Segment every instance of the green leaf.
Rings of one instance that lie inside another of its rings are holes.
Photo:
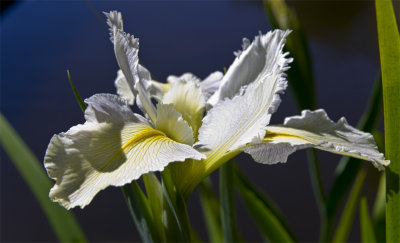
[[[86,241],[85,237],[72,213],[63,208],[56,203],[51,202],[48,195],[52,184],[43,169],[42,165],[33,154],[7,121],[0,113],[0,141],[2,146],[9,157],[12,161],[32,192],[35,196],[47,217],[59,241],[64,242],[84,242]],[[23,228],[21,232],[23,234]]]
[[[78,103],[78,104],[83,112],[84,112],[87,106],[84,102],[80,95],[79,94],[71,78],[69,70],[67,70],[68,79],[73,92],[76,100]]]
[[[208,234],[208,238],[209,242],[222,242],[223,240],[222,225],[220,216],[221,212],[220,203],[214,192],[213,193],[211,182],[209,178],[207,178],[199,185],[200,193],[200,200],[202,208]]]
[[[300,110],[307,109],[315,109],[315,89],[311,58],[305,34],[295,13],[289,8],[284,0],[269,0],[271,1],[263,0],[264,8],[270,20],[270,22],[273,28],[286,29],[290,29],[294,31],[288,36],[285,49],[290,52],[290,56],[294,58],[295,62],[291,63],[291,68],[287,71],[289,84],[294,94],[300,109]]]
[[[358,159],[347,157],[342,158],[335,172],[335,179],[331,190],[328,196],[327,205],[327,224],[323,238],[326,241],[331,238],[334,225],[335,216],[341,203],[353,182],[363,162]],[[372,95],[366,110],[357,127],[361,130],[368,132],[372,132],[377,123],[381,113],[382,101],[382,94],[381,75],[379,74],[376,80]]]
[[[167,167],[161,172],[162,180],[162,186],[164,198],[166,203],[166,207],[168,207],[167,216],[167,224],[168,226],[167,237],[170,242],[173,238],[173,241],[189,242],[191,238],[191,228],[187,212],[186,204],[182,194],[180,192],[175,185],[172,175],[173,171],[171,167]]]
[[[335,234],[332,242],[346,242],[353,223],[360,196],[363,184],[366,174],[365,170],[360,170],[357,176],[351,191],[348,199],[346,203],[342,214]]]
[[[149,173],[142,176],[145,185],[147,197],[148,197],[148,202],[151,210],[152,216],[152,221],[157,230],[162,242],[166,242],[166,237],[162,218],[164,211],[163,204],[164,206],[164,198],[161,184],[157,178],[153,173]]]
[[[223,236],[223,242],[238,242],[237,234],[238,230],[237,229],[235,214],[234,197],[234,189],[233,172],[233,168],[234,164],[233,161],[229,161],[219,168],[220,173],[220,191],[221,213],[221,217]]]
[[[378,36],[382,77],[383,90],[384,112],[385,140],[385,155],[392,162],[386,170],[386,196],[387,200],[386,207],[386,238],[388,242],[399,242],[400,240],[400,156],[400,151],[399,147],[400,141],[400,114],[399,110],[400,104],[400,37],[391,0],[375,0],[376,9]]]
[[[373,223],[375,235],[378,242],[386,242],[385,225],[385,219],[386,197],[386,184],[385,175],[384,172],[381,176],[379,183],[376,197],[373,209],[373,214],[372,212],[373,218]]]
[[[242,174],[240,170],[236,169],[234,175],[234,179],[240,195],[244,202],[247,208],[252,215],[256,223],[264,237],[268,239],[272,242],[294,242],[296,241],[288,226],[283,218],[280,213],[269,199],[260,191],[255,188]]]
[[[159,242],[160,240],[158,236],[157,232],[153,225],[151,218],[151,214],[149,206],[148,201],[143,192],[135,180],[133,182],[122,187],[123,194],[124,194],[127,205],[132,217],[141,237],[144,242]]]
[[[374,243],[376,240],[370,217],[366,198],[364,196],[361,200],[360,207],[360,214],[361,236],[362,242]]]

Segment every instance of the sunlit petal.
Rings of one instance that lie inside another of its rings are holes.
[[[303,111],[301,116],[295,116],[286,118],[283,126],[268,126],[266,135],[262,144],[251,145],[245,148],[244,151],[251,154],[254,159],[258,162],[270,164],[281,162],[286,162],[288,155],[299,149],[313,147],[330,152],[349,156],[365,160],[371,161],[377,168],[382,169],[390,163],[379,151],[371,134],[360,131],[348,124],[343,117],[336,123],[329,119],[324,110],[320,110],[312,111],[307,110]]]
[[[143,174],[153,171],[160,171],[171,162],[189,159],[201,159],[205,157],[190,146],[173,141],[161,131],[155,129],[140,121],[143,118],[127,114],[129,108],[126,101],[112,95],[98,95],[87,100],[89,106],[85,115],[88,119],[85,124],[75,126],[66,132],[54,136],[50,142],[46,154],[44,163],[50,177],[57,181],[50,193],[51,199],[58,202],[68,209],[77,206],[83,207],[88,204],[99,191],[111,185],[116,186],[121,186],[138,178]],[[125,117],[123,122],[119,121],[120,115]]]
[[[185,121],[180,113],[176,110],[172,104],[163,104],[159,103],[157,106],[157,120],[155,125],[158,130],[162,131],[169,137],[175,141],[186,144],[191,145],[194,143],[193,131],[186,121]]]
[[[217,71],[212,73],[204,79],[201,83],[201,87],[204,97],[206,101],[219,89],[220,84],[223,77],[223,73],[219,71]]]
[[[134,92],[130,87],[126,79],[121,70],[120,69],[117,73],[117,77],[115,81],[115,86],[117,90],[117,94],[121,97],[128,101],[129,105],[134,105],[135,97]]]
[[[182,114],[183,118],[190,126],[193,130],[195,138],[197,136],[199,127],[200,128],[205,106],[205,102],[203,94],[200,85],[199,80],[192,75],[188,74],[179,79],[175,80],[170,84],[168,92],[164,96],[162,100],[163,104],[173,104],[175,108],[178,112]]]
[[[221,100],[228,98],[232,98],[239,93],[244,86],[257,81],[263,80],[275,70],[286,67],[286,63],[291,60],[286,59],[282,50],[286,37],[291,32],[289,31],[276,30],[263,35],[257,36],[252,43],[247,39],[243,39],[243,50],[236,53],[237,57],[227,71],[221,81],[219,88],[211,97],[207,102],[209,105],[213,106]]]
[[[203,120],[203,124],[199,132],[199,140],[195,145],[198,147],[224,154],[228,151],[233,150],[245,145],[250,142],[262,141],[265,134],[265,126],[269,124],[271,115],[276,109],[280,102],[279,94],[283,93],[287,85],[284,72],[288,68],[288,64],[291,60],[285,59],[282,50],[285,40],[286,39],[282,38],[278,46],[281,48],[277,51],[280,61],[275,65],[271,65],[275,68],[265,73],[259,73],[256,80],[248,85],[240,94],[231,99],[227,98],[216,105],[210,110]],[[263,48],[258,55],[270,55]],[[271,33],[257,39],[270,38]],[[281,32],[282,37],[287,36],[287,32]],[[246,72],[253,73],[251,69]],[[257,57],[256,53],[251,54]],[[264,56],[264,61],[268,58]],[[254,71],[262,71],[258,69]]]
[[[137,99],[138,105],[150,118],[154,123],[156,119],[156,110],[151,101],[151,96],[149,90],[151,79],[150,74],[147,69],[140,65],[138,56],[139,48],[139,39],[135,38],[131,35],[123,32],[122,18],[120,13],[111,12],[106,15],[108,19],[107,22],[110,27],[111,40],[114,45],[114,49],[117,61],[126,79],[130,89],[137,92]]]

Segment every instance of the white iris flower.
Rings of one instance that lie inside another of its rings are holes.
[[[288,155],[299,149],[312,147],[331,152],[350,156],[370,161],[381,170],[390,162],[378,151],[372,135],[358,130],[350,126],[343,117],[336,123],[329,119],[324,110],[303,111],[301,115],[286,118],[283,125],[269,125],[271,116],[277,109],[281,100],[279,94],[283,93],[287,86],[285,71],[292,60],[282,51],[288,31],[277,30],[256,37],[252,43],[247,39],[243,39],[243,50],[237,52],[235,60],[224,75],[220,72],[215,72],[203,81],[188,73],[179,77],[173,76],[168,77],[168,84],[159,83],[152,80],[149,71],[140,64],[138,58],[139,40],[124,32],[122,18],[119,12],[113,11],[106,14],[110,28],[111,39],[120,69],[115,82],[119,96],[110,94],[97,94],[85,100],[88,106],[85,112],[86,123],[72,127],[66,132],[53,136],[46,152],[44,164],[50,177],[57,181],[50,192],[50,198],[69,209],[76,206],[85,207],[99,191],[109,186],[121,186],[137,179],[142,175],[150,172],[161,171],[171,162],[185,162],[171,164],[176,184],[187,196],[205,176],[242,151],[250,154],[258,162],[268,164],[286,162]],[[134,101],[146,116],[134,114],[128,105],[134,105]],[[152,98],[159,104],[153,105]]]

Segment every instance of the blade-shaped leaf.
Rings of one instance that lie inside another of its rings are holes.
[[[45,173],[41,164],[6,120],[1,113],[0,116],[0,142],[5,151],[14,164],[25,181],[28,185],[38,201],[47,217],[56,235],[61,242],[86,242],[85,237],[72,213],[66,210],[57,204],[50,201],[49,196],[49,192],[52,184]]]
[[[123,194],[124,194],[127,205],[130,212],[141,237],[144,242],[160,242],[157,232],[155,228],[151,219],[151,215],[149,206],[148,201],[143,192],[140,188],[136,181],[135,181],[130,184],[128,184],[122,187]]]
[[[373,209],[372,218],[373,216],[373,225],[376,238],[377,242],[386,242],[385,221],[386,196],[386,185],[385,174],[382,174],[379,182],[378,189]]]
[[[252,215],[257,225],[264,236],[272,242],[294,242],[296,241],[288,226],[279,212],[267,197],[262,193],[256,189],[247,180],[241,173],[237,168],[234,175],[235,183],[242,198],[245,204]]]
[[[223,238],[221,218],[219,217],[221,214],[221,208],[220,203],[214,192],[213,193],[211,182],[209,178],[206,178],[200,185],[200,200],[202,208],[208,234],[208,238],[209,242],[222,242]]]
[[[360,207],[360,212],[361,236],[362,242],[374,243],[376,240],[370,217],[366,198],[364,196],[361,200]]]
[[[327,205],[327,228],[323,237],[326,241],[331,238],[334,225],[335,216],[338,210],[339,206],[350,187],[356,177],[356,175],[361,167],[362,162],[358,159],[347,157],[343,157],[336,169],[335,173],[336,175],[332,188],[328,196]],[[370,132],[373,130],[377,123],[381,113],[382,103],[382,94],[381,75],[379,74],[376,80],[374,88],[372,92],[371,99],[359,123],[358,128],[363,131]]]
[[[332,242],[346,242],[353,223],[356,211],[359,204],[359,200],[363,184],[366,174],[365,170],[360,170],[357,176],[351,191],[348,199],[346,203],[342,214],[335,234]]]
[[[161,184],[157,178],[153,173],[149,173],[142,176],[145,185],[147,197],[148,197],[148,201],[151,211],[153,220],[152,221],[154,225],[157,229],[159,235],[162,242],[166,242],[166,237],[163,224],[162,218],[164,211],[163,204],[164,206],[164,198]]]
[[[220,191],[221,213],[221,217],[223,236],[223,242],[234,242],[238,241],[237,236],[237,232],[238,232],[237,228],[235,215],[234,196],[233,165],[234,167],[233,161],[229,161],[220,167]]]
[[[400,178],[400,151],[399,147],[400,141],[400,114],[399,110],[400,104],[400,37],[391,0],[375,0],[376,10],[379,46],[382,75],[384,109],[385,143],[385,152],[386,156],[391,162],[386,171],[386,192],[387,196],[386,213],[386,236],[388,242],[396,242],[400,241]]]
[[[78,104],[83,112],[84,112],[87,106],[84,102],[76,88],[72,80],[69,70],[67,70],[67,74],[70,85],[74,94],[75,98],[78,103]]]

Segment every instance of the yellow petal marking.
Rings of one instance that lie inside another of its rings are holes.
[[[112,159],[103,166],[100,170],[102,172],[114,161],[130,146],[138,142],[143,139],[145,139],[151,137],[156,137],[154,138],[161,137],[167,137],[164,133],[160,131],[147,126],[143,126],[143,129],[138,132],[139,133],[134,134],[132,138],[127,141],[121,148],[112,158]]]

